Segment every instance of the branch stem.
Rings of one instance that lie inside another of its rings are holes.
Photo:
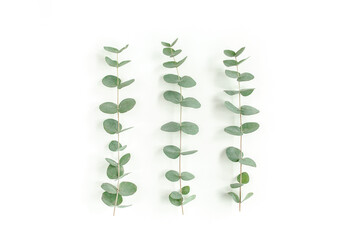
[[[117,191],[114,206],[113,212],[113,216],[115,216],[116,208],[119,194],[120,176],[120,152],[118,149],[117,153],[117,161],[118,163],[117,168],[118,172]],[[118,85],[120,85],[119,81],[118,66],[117,67],[117,88],[116,86],[117,92],[117,109],[119,106],[119,90]],[[119,111],[117,111],[117,117],[118,127],[117,129],[119,132],[120,126]],[[118,147],[119,149],[119,142],[120,134],[118,131],[117,136],[118,143]],[[118,52],[116,56],[117,66],[118,64]]]
[[[242,127],[241,129],[242,123],[242,116],[241,111],[239,115],[240,129],[241,133],[240,137],[239,146],[240,151],[240,155],[239,157],[241,162],[242,156]],[[241,108],[241,100],[240,87],[240,83],[238,80],[239,98],[238,96],[239,106],[239,111]],[[241,186],[239,188],[239,213],[241,210]],[[240,183],[241,185],[242,180],[242,164],[240,163],[239,171],[240,173],[240,178],[239,176]],[[238,68],[238,65],[236,65],[236,70],[239,76]],[[237,59],[235,56],[235,60],[237,61]]]

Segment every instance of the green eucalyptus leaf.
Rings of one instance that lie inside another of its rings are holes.
[[[183,188],[182,186],[181,193],[181,194],[186,195],[190,192],[190,187],[188,186],[184,186]]]
[[[189,88],[193,87],[197,84],[196,83],[191,77],[187,76],[183,76],[182,78],[181,76],[181,81],[177,84],[182,87]]]
[[[171,47],[171,45],[169,43],[165,42],[161,42],[162,45],[166,47]]]
[[[254,88],[250,89],[242,89],[240,90],[240,94],[243,96],[249,96],[254,90]]]
[[[181,155],[188,155],[193,154],[197,152],[197,150],[193,150],[189,151],[181,152]]]
[[[229,185],[231,186],[229,187],[234,188],[240,188],[243,184],[238,183],[234,183]]]
[[[122,125],[115,120],[113,119],[107,119],[103,122],[103,126],[106,132],[110,134],[120,133],[121,129],[122,129]]]
[[[196,109],[201,107],[201,105],[199,101],[194,98],[190,97],[186,97],[188,98],[184,98],[180,103],[181,106],[186,107],[194,108]]]
[[[166,156],[172,159],[175,159],[179,157],[180,153],[180,149],[177,147],[173,145],[168,145],[163,148],[163,152],[164,152]]]
[[[178,181],[180,178],[179,174],[178,172],[173,170],[168,170],[170,171],[166,172],[165,176],[169,181],[174,182]]]
[[[161,127],[162,132],[163,131],[168,132],[175,132],[180,131],[180,124],[175,122],[169,122],[165,124]]]
[[[231,96],[238,94],[239,94],[239,91],[229,90],[224,90],[225,93]]]
[[[225,66],[229,67],[233,66],[237,66],[238,62],[237,64],[237,61],[233,60],[224,60],[223,62]]]
[[[188,181],[194,179],[195,177],[194,175],[188,172],[182,172],[181,175],[181,179],[185,181]]]
[[[173,47],[176,43],[178,41],[178,37],[177,40],[176,38],[170,46]]]
[[[238,203],[240,202],[239,197],[238,195],[232,192],[228,192],[228,196],[229,194],[235,202]]]
[[[122,205],[118,206],[118,208],[125,208],[133,206],[131,205]]]
[[[109,75],[105,76],[102,80],[103,85],[104,85],[111,88],[115,87],[118,85],[118,81],[120,84],[121,82],[120,78],[118,78],[115,76],[112,75]]]
[[[117,188],[113,185],[109,183],[103,183],[101,186],[102,189],[107,192],[112,194],[116,194],[117,192]]]
[[[105,60],[108,65],[112,67],[119,67],[120,63],[116,62],[118,61],[113,60],[108,57],[105,57]]]
[[[237,78],[237,81],[241,82],[245,81],[249,81],[255,78],[254,77],[251,73],[244,72],[246,73],[239,74],[241,75]]]
[[[120,158],[120,165],[124,165],[129,161],[131,157],[130,153],[128,153],[124,155]]]
[[[183,201],[183,205],[184,205],[190,202],[196,198],[196,195],[191,195],[193,196],[190,196],[184,199]]]
[[[259,110],[253,107],[247,105],[243,105],[242,107],[241,105],[240,111],[242,115],[253,115],[259,113]]]
[[[121,89],[130,85],[136,80],[134,79],[132,79],[121,83],[118,85],[118,89]]]
[[[105,159],[110,165],[115,166],[117,167],[118,163],[113,160],[109,158],[105,158]]]
[[[173,191],[169,196],[169,200],[173,205],[177,206],[181,206],[183,199],[182,195],[179,193],[175,191]]]
[[[241,185],[245,184],[249,183],[250,177],[249,179],[249,174],[247,172],[243,172],[237,176],[237,181],[241,184],[243,184]],[[241,177],[241,181],[240,179]]]
[[[235,57],[238,57],[245,49],[245,47],[242,47],[242,48],[238,50],[235,54]]]
[[[115,53],[119,53],[119,50],[116,48],[112,47],[104,46],[104,49],[109,52]]]
[[[237,148],[233,147],[229,147],[227,148],[226,149],[226,154],[229,160],[233,162],[238,162],[240,158],[240,153],[242,158],[243,157],[243,153]]]
[[[130,174],[130,172],[128,173],[126,173],[120,176],[119,179],[121,179],[126,176]]]
[[[231,126],[227,127],[223,130],[229,134],[237,136],[241,136],[242,134],[240,130],[240,127],[236,126]]]
[[[250,158],[241,158],[239,162],[244,165],[250,166],[252,167],[256,167],[256,163]]]
[[[235,56],[235,52],[231,50],[224,50],[224,54],[229,57],[234,57]]]
[[[118,152],[121,147],[122,149],[122,146],[118,141],[114,140],[109,143],[109,148],[110,150],[116,152],[117,150]]]
[[[119,111],[120,113],[124,113],[129,111],[135,106],[136,102],[134,99],[130,98],[125,98],[127,99],[122,100],[119,105]]]
[[[195,123],[189,122],[182,122],[181,125],[181,131],[190,135],[195,135],[199,132],[199,128]]]
[[[112,114],[117,113],[117,105],[114,103],[110,102],[106,102],[102,104],[99,107],[99,109],[103,112],[108,114]]]
[[[231,78],[238,78],[240,75],[241,74],[236,71],[229,70],[225,70],[225,72],[226,76],[227,76]]]
[[[185,61],[187,57],[184,58],[178,62],[174,61],[165,62],[163,65],[164,67],[169,68],[176,68],[182,65],[184,61]]]
[[[251,133],[255,131],[259,128],[259,124],[255,122],[248,122],[246,123],[245,123],[241,126],[242,130],[243,133],[246,134]]]
[[[238,65],[247,60],[248,59],[250,58],[248,57],[244,59],[243,59],[239,61],[238,60]]]
[[[118,167],[116,166],[117,167],[110,165],[109,165],[107,169],[107,175],[109,179],[117,179],[119,178],[118,171]],[[124,170],[123,166],[120,166],[120,178],[123,174],[124,176]]]
[[[163,76],[163,79],[168,83],[177,83],[181,81],[180,77],[178,75],[172,74],[167,74]]]
[[[134,183],[128,182],[121,182],[119,186],[119,194],[121,194],[123,196],[128,196],[132,195],[137,191],[137,187]]]
[[[179,104],[182,100],[183,98],[179,92],[173,91],[165,91],[163,95],[166,100],[176,104]]]
[[[127,130],[132,129],[134,127],[130,127],[128,128],[123,129],[119,132],[123,132]]]
[[[232,112],[238,114],[240,114],[240,109],[232,104],[231,102],[227,101],[225,101],[225,107]]]
[[[175,50],[169,47],[163,49],[163,54],[167,56],[171,56],[173,53],[174,51],[175,53]]]
[[[116,197],[117,194],[113,194],[106,192],[105,191],[102,195],[102,200],[105,204],[109,206],[113,206],[115,205]],[[122,196],[118,194],[118,196],[116,206],[120,205],[122,202],[123,201]]]
[[[174,57],[181,53],[183,51],[180,49],[176,50],[170,55],[170,57]]]
[[[253,196],[253,194],[251,191],[250,194],[249,192],[241,202],[243,202],[248,199],[252,196]]]

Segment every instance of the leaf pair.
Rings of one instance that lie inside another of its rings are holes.
[[[238,90],[224,90],[225,93],[231,96],[235,95],[240,93],[242,96],[249,96],[254,90],[254,88],[250,88],[252,89],[241,89],[240,91]]]
[[[238,203],[240,202],[239,196],[236,194],[232,192],[228,192],[228,196],[229,194],[237,204]],[[253,194],[251,191],[250,194],[249,192],[241,202],[243,202],[252,196]]]
[[[184,152],[180,152],[180,149],[177,147],[173,145],[168,145],[163,148],[163,152],[166,153],[164,154],[170,158],[175,159],[179,157],[181,153],[181,155],[188,155],[193,154],[197,152],[197,150],[186,151]]]
[[[199,132],[199,128],[195,123],[189,122],[182,122],[181,125],[179,123],[175,122],[168,122],[161,127],[161,130],[167,132],[177,132],[181,130],[181,131],[190,135],[195,135]]]
[[[242,73],[240,73],[236,71],[229,70],[225,70],[225,75],[231,78],[234,78],[238,80],[236,81],[242,82],[247,81],[249,81],[255,78],[254,77],[251,73],[246,72]],[[234,60],[225,60],[224,63],[227,62],[229,65],[229,61],[230,62],[236,64],[234,65],[231,66],[236,66],[237,64],[234,63],[238,63]],[[246,59],[242,60],[239,62],[246,60]]]
[[[110,88],[117,87],[119,88],[117,89],[121,89],[131,84],[136,80],[132,79],[124,82],[121,81],[121,79],[115,76],[111,75],[106,75],[102,80],[103,85],[104,85]]]
[[[253,115],[259,113],[259,110],[253,107],[246,105],[242,105],[240,109],[231,103],[232,102],[226,101],[225,103],[225,107],[232,112],[237,114],[246,115]]]
[[[108,65],[112,67],[116,67],[118,68],[132,61],[129,60],[126,60],[121,62],[117,62],[117,61],[110,58],[109,57],[105,57],[105,60]]]
[[[251,133],[255,131],[259,128],[259,124],[255,122],[248,122],[241,125],[241,128],[237,126],[230,126],[225,128],[224,131],[232,135],[238,136],[242,136],[240,135]]]
[[[238,57],[245,49],[245,47],[243,47],[236,52],[232,50],[224,50],[224,54],[229,57]]]
[[[129,163],[130,157],[131,159],[131,154],[129,153],[128,153],[124,155],[120,158],[119,163],[121,165],[125,165],[128,161]],[[119,164],[115,161],[109,158],[105,158],[106,161],[111,165],[117,167],[118,165]]]
[[[180,86],[182,87],[189,88],[193,87],[197,84],[196,83],[191,77],[187,76],[180,77],[180,76],[173,74],[167,74],[163,76],[163,78],[166,82],[171,83],[176,83]]]
[[[103,122],[103,126],[106,132],[110,134],[116,134],[122,132],[123,132],[132,128],[133,127],[122,129],[122,125],[117,121],[114,119],[107,119]]]
[[[104,47],[104,48],[106,51],[119,54],[120,53],[128,47],[128,43],[127,45],[119,50],[119,49],[113,47],[105,46]]]
[[[183,59],[177,62],[175,61],[171,61],[163,63],[163,66],[167,68],[177,68],[182,65],[185,61],[187,57],[184,57]]]
[[[228,147],[226,150],[226,154],[229,160],[233,162],[238,162],[244,165],[255,167],[256,167],[256,163],[250,158],[243,158],[244,154],[237,148],[233,147]]]
[[[165,176],[169,181],[174,182],[178,181],[180,178],[185,181],[188,181],[194,179],[195,177],[194,175],[188,172],[182,172],[180,177],[180,173],[174,170],[168,170],[170,171],[166,172]]]
[[[129,196],[134,194],[137,190],[137,186],[134,184],[130,182],[121,182],[118,189],[113,185],[109,183],[102,183],[101,188],[105,191],[102,196],[102,199],[105,204],[109,206],[113,206],[115,205],[117,206],[121,204],[123,200],[122,196]],[[116,195],[118,195],[116,205],[115,203],[116,199]]]
[[[178,206],[184,205],[188,203],[196,198],[196,195],[193,195],[188,197],[184,199],[182,195],[178,192],[174,191],[172,192],[171,192],[169,196],[169,200],[173,205]]]
[[[194,108],[196,109],[201,107],[201,105],[199,101],[194,98],[190,97],[184,98],[183,97],[179,92],[173,91],[166,91],[163,95],[166,100],[176,104],[180,104],[181,106],[186,107]]]
[[[130,111],[134,106],[135,106],[136,102],[135,100],[131,98],[127,98],[127,99],[122,100],[118,106],[114,103],[110,102],[106,102],[100,105],[99,108],[102,112],[109,114],[114,114],[118,112],[123,113]]]

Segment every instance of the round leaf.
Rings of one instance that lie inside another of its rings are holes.
[[[117,167],[118,163],[111,159],[107,158],[104,159],[110,164],[110,165],[115,166]]]
[[[169,181],[174,182],[178,181],[180,178],[179,173],[177,171],[171,170],[167,172],[166,172],[165,176]]]
[[[189,186],[185,186],[181,189],[181,193],[184,195],[187,195],[190,191],[190,187]]]
[[[185,181],[191,180],[195,178],[196,177],[192,174],[188,172],[182,172],[181,175],[181,179]]]
[[[235,52],[231,50],[224,50],[224,54],[229,57],[234,57],[235,56]]]
[[[242,115],[253,115],[259,113],[259,110],[253,107],[247,105],[243,105],[242,107],[241,105],[240,111]]]
[[[199,101],[194,98],[190,97],[183,99],[180,104],[182,105],[180,106],[187,107],[196,108],[196,109],[201,107],[201,105]]]
[[[113,206],[115,205],[116,197],[117,194],[113,194],[106,192],[105,191],[102,195],[102,200],[105,204],[109,206]],[[120,205],[122,202],[123,201],[122,196],[118,194],[118,196],[116,206]]]
[[[237,176],[237,181],[242,184],[247,184],[249,181],[249,176],[247,172],[243,172]],[[240,178],[241,176],[241,180],[240,182]]]
[[[117,141],[114,140],[109,143],[109,148],[110,150],[115,152],[120,150],[122,147],[122,145]]]
[[[117,105],[114,103],[110,102],[106,102],[102,104],[99,107],[100,110],[105,113],[112,114],[117,113]]]
[[[240,127],[236,126],[230,126],[228,127],[227,127],[223,130],[226,132],[232,135],[239,136],[243,135],[242,134],[240,130]]]
[[[229,70],[225,70],[226,77],[227,76],[231,78],[238,78],[240,75],[241,74],[235,71]]]
[[[250,158],[242,158],[239,162],[244,165],[255,167],[256,167],[256,163]]]
[[[135,100],[131,98],[127,98],[127,99],[122,100],[119,105],[119,111],[120,113],[124,113],[129,111],[135,106],[136,102]]]
[[[119,186],[119,194],[121,194],[123,196],[129,196],[134,194],[137,190],[137,186],[134,184],[130,182],[121,182]]]
[[[191,77],[187,76],[183,76],[182,78],[181,76],[181,81],[177,84],[182,87],[189,88],[193,87],[197,84],[196,83]]]
[[[167,74],[163,76],[163,78],[166,82],[171,83],[177,83],[181,81],[180,77],[178,75],[172,74]]]
[[[250,89],[242,89],[240,90],[240,94],[243,96],[249,96],[254,90],[254,88]]]
[[[176,104],[178,104],[182,101],[182,97],[181,94],[175,91],[166,91],[163,95],[166,100]]]
[[[181,206],[183,198],[182,198],[181,194],[178,194],[180,193],[173,191],[175,192],[172,192],[169,196],[169,200],[171,203],[172,204],[176,206]]]
[[[120,132],[122,128],[121,124],[116,121],[117,120],[111,119],[107,119],[103,122],[103,126],[106,132],[110,134],[120,133]]]
[[[168,145],[163,148],[163,151],[167,157],[174,159],[178,158],[180,154],[180,149],[177,147],[173,145]]]
[[[129,161],[131,157],[130,153],[128,153],[124,155],[120,158],[120,165],[124,165]]]
[[[180,124],[175,122],[169,122],[165,124],[161,127],[162,132],[163,131],[168,132],[176,132],[180,130]]]
[[[107,169],[107,175],[109,179],[117,179],[119,178],[118,171],[118,167],[116,166],[109,165]],[[124,174],[124,170],[123,166],[120,166],[120,177]]]
[[[241,82],[242,81],[249,81],[255,78],[254,77],[251,73],[244,72],[246,73],[239,74],[241,75],[237,78],[237,81]]]
[[[164,48],[163,50],[163,54],[167,56],[171,56],[174,51],[175,53],[175,50],[171,48]]]
[[[194,135],[198,133],[199,132],[199,128],[195,123],[189,122],[182,122],[181,125],[181,131],[190,135]]]
[[[229,160],[233,162],[238,162],[240,158],[240,153],[242,158],[243,157],[243,153],[237,148],[233,147],[228,147],[226,150],[226,154]]]
[[[233,60],[224,60],[223,62],[225,66],[229,67],[234,66],[236,66],[238,64],[237,61]]]
[[[102,80],[103,85],[104,85],[111,88],[115,87],[119,84],[117,83],[121,83],[121,82],[120,78],[115,77],[117,76],[110,75],[105,76]]]
[[[112,194],[116,194],[117,192],[117,188],[113,185],[109,183],[103,183],[101,186],[101,188],[107,192]]]
[[[251,133],[255,131],[259,128],[259,124],[255,122],[248,122],[246,123],[245,123],[241,126],[242,130],[243,133],[246,134]]]

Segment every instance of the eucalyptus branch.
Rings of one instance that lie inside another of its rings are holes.
[[[246,72],[240,73],[237,66],[249,58],[246,58],[239,61],[236,58],[245,50],[245,46],[236,52],[231,50],[224,50],[224,54],[229,57],[234,57],[234,59],[226,60],[223,61],[226,67],[231,67],[236,66],[236,71],[229,70],[225,70],[226,76],[237,79],[238,85],[238,90],[224,90],[228,95],[233,96],[238,94],[238,100],[239,106],[237,107],[227,100],[225,103],[225,107],[232,112],[239,115],[239,126],[230,126],[225,128],[224,131],[235,136],[239,136],[239,148],[233,147],[228,147],[226,150],[226,155],[230,161],[239,163],[239,174],[237,177],[237,183],[230,184],[230,187],[235,189],[239,187],[239,194],[232,192],[227,192],[239,206],[239,211],[241,211],[241,203],[251,197],[254,193],[250,192],[242,199],[242,187],[249,182],[249,177],[248,173],[242,170],[243,165],[254,167],[256,167],[256,163],[250,158],[244,158],[242,145],[243,139],[243,134],[251,133],[255,131],[259,128],[259,124],[255,122],[250,122],[242,123],[242,116],[253,115],[259,113],[259,110],[253,107],[246,105],[241,105],[241,96],[245,97],[250,95],[254,90],[253,88],[249,89],[241,89],[240,83],[254,79],[253,75]]]
[[[135,106],[136,102],[134,99],[130,98],[123,99],[120,103],[120,95],[119,90],[133,83],[134,79],[122,82],[119,76],[119,67],[120,67],[130,62],[130,60],[119,62],[118,58],[120,53],[128,47],[128,45],[119,50],[112,47],[103,47],[107,51],[116,54],[116,61],[106,56],[105,60],[108,65],[116,68],[116,76],[112,75],[107,75],[102,79],[102,83],[107,87],[112,88],[116,87],[116,93],[117,97],[116,104],[111,102],[106,102],[100,105],[99,107],[102,112],[108,114],[117,114],[117,120],[113,119],[107,119],[103,122],[103,126],[106,132],[110,134],[117,134],[117,139],[110,142],[109,147],[110,151],[117,152],[117,162],[109,158],[104,158],[109,164],[107,171],[107,176],[111,179],[117,181],[116,187],[109,183],[102,183],[101,188],[105,191],[102,195],[102,201],[107,205],[113,207],[113,216],[115,216],[117,206],[121,208],[132,206],[130,205],[120,205],[123,201],[123,196],[129,196],[134,194],[137,190],[137,187],[134,183],[122,181],[119,180],[129,174],[124,172],[124,166],[131,158],[130,152],[121,156],[120,152],[124,150],[128,145],[120,145],[120,133],[131,128],[122,128],[120,121],[120,113],[124,113],[130,111]]]
[[[167,132],[179,132],[179,147],[172,145],[168,145],[163,148],[163,151],[167,157],[174,159],[178,159],[178,171],[172,170],[166,172],[165,176],[169,181],[174,182],[179,181],[179,191],[172,191],[169,196],[170,203],[176,206],[181,206],[182,214],[184,214],[184,209],[183,205],[195,199],[196,195],[185,197],[190,191],[190,186],[182,186],[182,180],[185,181],[192,180],[195,176],[188,172],[182,172],[182,155],[188,155],[196,153],[198,150],[183,151],[182,146],[182,132],[191,135],[195,135],[198,133],[199,129],[195,123],[182,121],[182,107],[188,107],[197,109],[201,107],[199,101],[191,97],[183,98],[182,92],[182,88],[190,88],[195,86],[196,82],[189,76],[180,76],[178,67],[180,67],[187,57],[177,62],[175,57],[183,51],[179,49],[177,51],[172,47],[177,43],[177,38],[172,44],[164,42],[161,44],[166,47],[163,50],[163,54],[170,57],[173,61],[166,62],[162,65],[167,68],[175,68],[177,74],[167,74],[163,76],[164,80],[168,83],[177,84],[180,92],[172,91],[166,91],[163,96],[166,100],[175,104],[179,104],[180,108],[179,115],[179,123],[175,122],[168,122],[161,127],[161,130]]]

